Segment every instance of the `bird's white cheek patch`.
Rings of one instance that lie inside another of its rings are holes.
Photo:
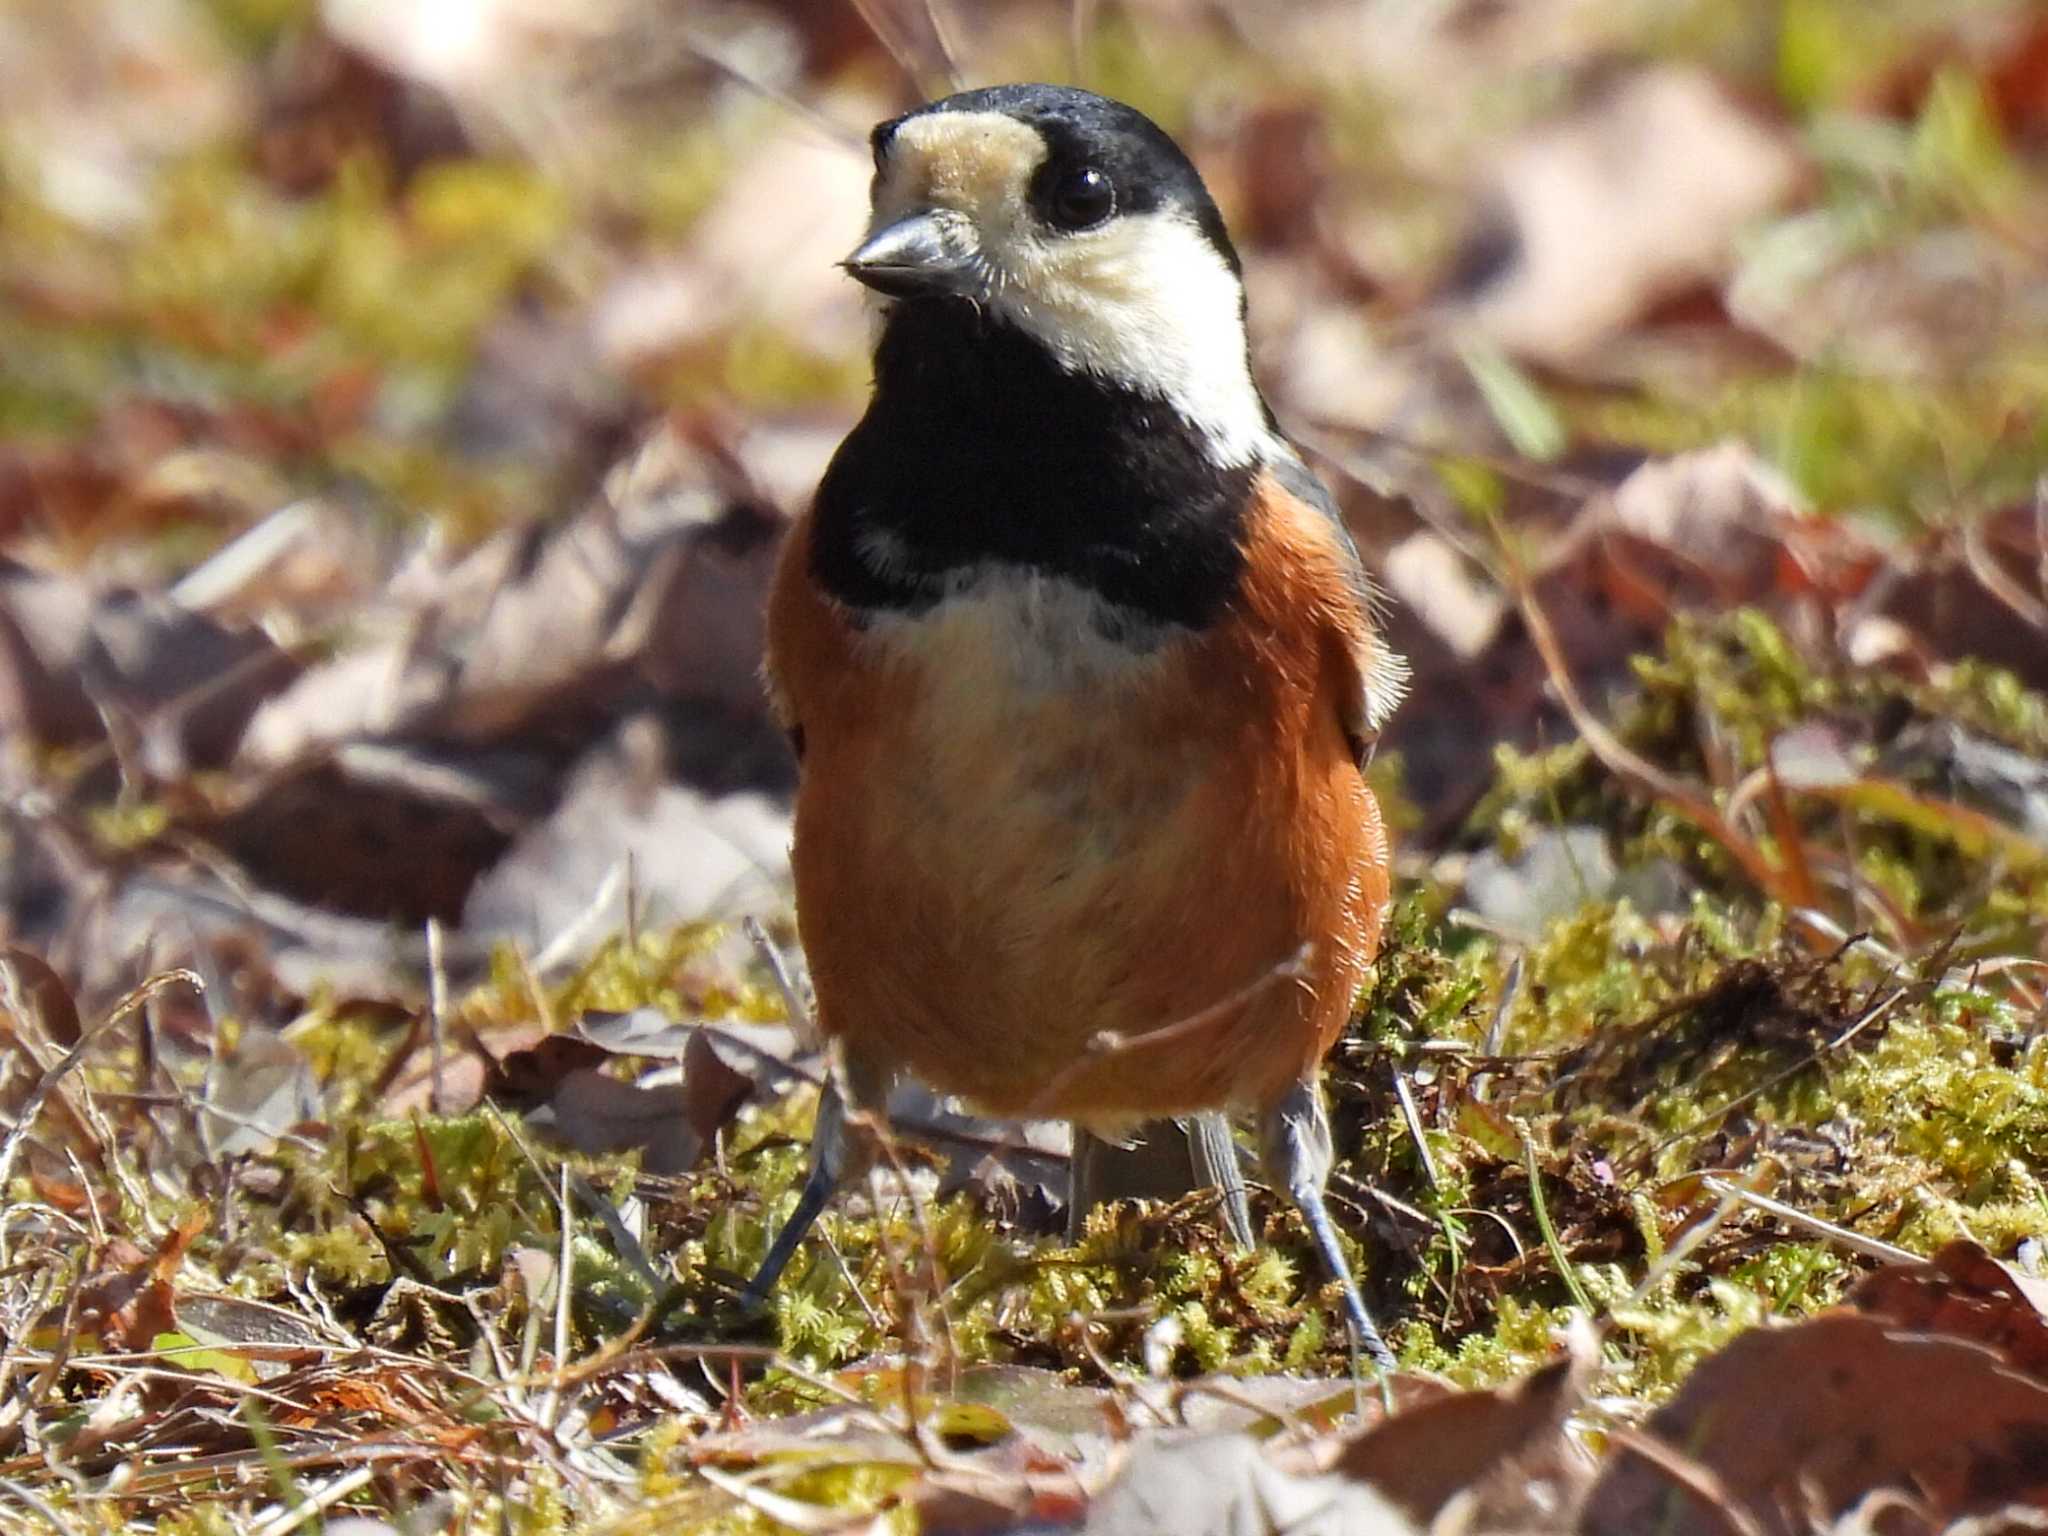
[[[1124,217],[1099,233],[1044,246],[1035,278],[1017,298],[999,295],[995,306],[1046,343],[1069,369],[1095,373],[1166,401],[1203,430],[1219,463],[1247,463],[1273,450],[1273,438],[1250,371],[1241,314],[1242,290],[1238,280],[1198,228],[1181,214],[1150,213]]]

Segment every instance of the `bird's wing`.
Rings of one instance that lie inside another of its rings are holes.
[[[1336,503],[1324,484],[1297,456],[1277,453],[1268,464],[1276,485],[1318,517],[1325,525],[1348,592],[1347,611],[1333,615],[1352,676],[1339,702],[1344,729],[1359,762],[1363,765],[1379,732],[1405,692],[1409,669],[1403,659],[1386,645],[1376,620],[1384,602],[1369,578]]]

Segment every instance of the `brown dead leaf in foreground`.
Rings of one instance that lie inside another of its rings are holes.
[[[1993,1353],[1971,1342],[1896,1331],[1878,1318],[1834,1313],[1792,1327],[1752,1331],[1700,1365],[1676,1398],[1649,1419],[1646,1434],[1719,1484],[1722,1495],[1761,1532],[1794,1536],[1855,1507],[1875,1492],[1894,1490],[1919,1503],[1920,1520],[1886,1529],[1938,1530],[1953,1520],[2018,1504],[2048,1509],[2048,1385],[2007,1370]],[[1580,1528],[1589,1536],[1631,1536],[1654,1530],[1673,1536],[1720,1536],[1732,1526],[1727,1509],[1708,1507],[1699,1477],[1682,1486],[1667,1469],[1624,1447],[1595,1487]]]
[[[1566,1484],[1584,1476],[1584,1463],[1563,1438],[1564,1420],[1578,1403],[1598,1354],[1589,1345],[1522,1380],[1495,1391],[1460,1392],[1439,1397],[1385,1419],[1343,1445],[1329,1462],[1330,1471],[1368,1485],[1416,1522],[1431,1523],[1460,1496],[1484,1499],[1492,1484],[1514,1482],[1523,1488],[1517,1503],[1526,1503],[1538,1483]]]
[[[1924,1264],[1894,1266],[1878,1270],[1858,1285],[1849,1299],[1858,1310],[1896,1326],[1979,1343],[1994,1351],[2008,1364],[2045,1383],[2048,1378],[2048,1284],[2021,1276],[1993,1259],[1979,1244],[1960,1240],[1945,1246]]]

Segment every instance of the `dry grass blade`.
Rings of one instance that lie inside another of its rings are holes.
[[[1094,31],[1096,7],[1094,0],[1070,0],[1068,23],[1068,44],[1072,77],[1077,83],[1086,84],[1090,74],[1087,66],[1089,41]]]
[[[721,50],[693,34],[684,33],[681,46],[688,52],[746,89],[812,127],[830,142],[859,155],[866,154],[866,137],[863,132],[840,122],[805,101],[762,80],[753,72],[733,60]]]
[[[886,24],[880,0],[849,0],[852,9],[901,71],[921,99],[931,95],[922,76],[916,50],[893,25]]]
[[[1133,1036],[1124,1036],[1106,1032],[1095,1037],[1016,1118],[1017,1125],[1039,1117],[1041,1105],[1055,1101],[1078,1076],[1103,1060],[1122,1052],[1166,1044],[1198,1032],[1232,1011],[1244,1006],[1271,985],[1301,976],[1309,958],[1306,947],[1234,993],[1189,1016]],[[997,1157],[1021,1148],[1021,1139],[1013,1131],[991,1147],[974,1174],[975,1181],[987,1180],[993,1173]]]
[[[254,1527],[252,1536],[285,1536],[312,1521],[320,1519],[327,1510],[370,1482],[378,1474],[375,1466],[363,1466],[334,1478],[284,1511]]]
[[[1531,638],[1566,713],[1602,766],[1625,786],[1690,821],[1723,848],[1762,892],[1795,911],[1806,906],[1797,880],[1773,865],[1755,844],[1728,821],[1719,809],[1693,786],[1655,765],[1622,742],[1585,702],[1572,677],[1562,646],[1518,559],[1508,549],[1506,562],[1510,585]]]
[[[1404,1123],[1414,1144],[1429,1187],[1433,1190],[1441,1189],[1441,1181],[1422,1121],[1420,1112],[1407,1072],[1397,1065],[1392,1072],[1397,1101]]]
[[[2011,577],[1988,546],[1982,519],[1966,518],[1963,523],[1961,538],[1965,559],[1973,576],[1981,586],[2029,627],[2048,633],[2048,603],[2028,592]]]
[[[1310,957],[1307,945],[1237,991],[1186,1017],[1131,1036],[1105,1030],[1089,1040],[1079,1054],[1047,1086],[1019,1118],[1039,1118],[1044,1104],[1057,1101],[1076,1079],[1102,1061],[1124,1053],[1171,1044],[1198,1033],[1245,1006],[1271,986],[1305,976]]]
[[[1676,1242],[1669,1244],[1630,1294],[1625,1305],[1631,1308],[1641,1305],[1654,1295],[1696,1249],[1724,1225],[1740,1204],[1743,1191],[1739,1186],[1716,1188],[1721,1197],[1714,1210],[1703,1219],[1691,1223]]]
[[[0,1477],[0,1490],[42,1518],[61,1536],[69,1536],[75,1527],[36,1492],[12,1479]]]
[[[1825,1238],[1845,1248],[1887,1264],[1914,1264],[1923,1262],[1920,1255],[1862,1234],[1802,1211],[1781,1201],[1721,1178],[1709,1176],[1702,1181],[1705,1187],[1726,1201],[1744,1204]]]
[[[869,1516],[851,1517],[816,1504],[806,1503],[757,1486],[753,1482],[705,1464],[696,1470],[703,1479],[777,1525],[811,1536],[832,1536],[871,1528],[873,1523]]]
[[[203,991],[202,979],[191,970],[176,969],[153,976],[122,998],[101,1021],[85,1030],[75,1046],[63,1058],[45,1070],[25,1100],[15,1122],[0,1145],[0,1191],[8,1187],[19,1152],[42,1109],[64,1080],[83,1060],[92,1046],[100,1037],[165,988],[175,984],[189,985],[196,991]],[[0,1220],[0,1272],[8,1266],[9,1234],[7,1224]]]
[[[784,1004],[787,1022],[794,1028],[807,1031],[815,1038],[816,1029],[810,1008],[800,993],[782,952],[756,917],[749,915],[743,921],[743,931],[770,975]]]
[[[924,13],[943,62],[949,89],[956,93],[965,87],[966,79],[959,62],[959,53],[951,19],[948,15],[945,0],[923,0]]]

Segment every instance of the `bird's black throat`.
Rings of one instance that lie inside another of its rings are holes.
[[[1256,469],[1220,467],[1207,455],[1200,432],[1170,406],[1095,376],[1064,371],[1040,343],[963,300],[933,298],[893,305],[877,348],[873,402],[833,459],[814,504],[812,572],[830,595],[858,610],[916,612],[937,604],[958,576],[1006,564],[1070,581],[1147,623],[1199,627],[1213,619],[1235,591],[1242,568],[1241,536]]]

